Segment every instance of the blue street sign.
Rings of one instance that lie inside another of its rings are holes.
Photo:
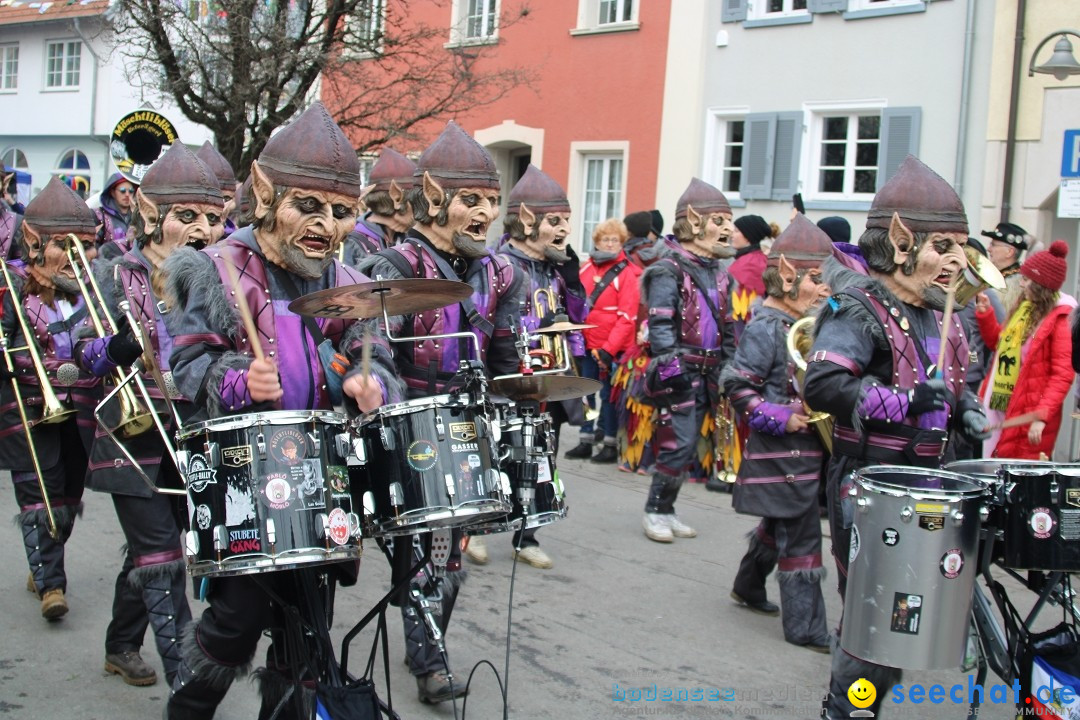
[[[1073,129],[1064,131],[1063,157],[1062,155],[1061,178],[1075,178],[1080,177],[1080,129]]]

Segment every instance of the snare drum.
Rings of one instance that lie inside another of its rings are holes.
[[[893,466],[875,466],[856,471],[852,494],[856,509],[852,530],[841,645],[850,655],[881,665],[914,669],[942,669],[960,666],[965,653],[974,583],[978,568],[976,553],[980,528],[980,505],[986,492],[982,484],[966,476],[940,470]]]
[[[1014,569],[1080,572],[1080,465],[1044,463],[1044,467],[1009,468],[1004,474],[1005,493],[1007,493],[1005,535],[1005,566]]]
[[[410,534],[485,522],[504,516],[510,511],[509,486],[496,467],[496,443],[491,424],[481,405],[470,404],[456,395],[439,395],[385,406],[354,420],[355,431],[363,440],[368,454],[362,487],[356,488],[362,493],[365,531],[375,537]]]
[[[546,413],[528,417],[517,416],[510,406],[501,406],[504,410],[500,419],[501,439],[499,444],[500,466],[509,479],[513,512],[509,517],[495,521],[466,527],[464,531],[466,535],[482,535],[517,530],[523,523],[526,529],[537,528],[560,520],[566,516],[568,507],[563,487],[557,471],[554,451],[554,434],[550,415]],[[520,463],[529,461],[537,463],[537,480],[533,499],[526,509],[522,507],[518,494],[521,478]],[[532,447],[526,447],[524,428],[526,423],[533,425],[533,438]]]
[[[193,577],[242,575],[356,559],[361,555],[359,516],[354,512],[346,458],[352,450],[345,415],[326,411],[269,411],[221,418],[183,427],[178,434],[178,463],[186,485],[191,529],[184,534],[189,571]]]

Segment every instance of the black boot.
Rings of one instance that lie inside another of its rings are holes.
[[[162,661],[167,683],[171,686],[181,661],[180,644],[180,630],[191,623],[192,617],[186,594],[186,573],[183,559],[167,563],[138,569],[132,572],[129,577],[132,585],[141,586],[142,598],[148,614],[150,626],[154,634],[155,644]]]
[[[775,546],[770,547],[761,538],[761,526],[751,532],[748,550],[742,559],[734,581],[731,596],[739,603],[760,614],[773,615],[779,614],[779,607],[767,600],[765,584],[767,576],[772,572],[776,565],[778,556]]]
[[[604,444],[601,450],[596,455],[591,458],[591,463],[604,464],[614,464],[618,459],[618,451],[614,445]]]
[[[300,720],[313,717],[314,701],[314,691],[304,688],[302,697],[303,711],[299,715],[297,710],[296,687],[288,673],[275,669],[264,667],[254,671],[253,678],[258,684],[261,702],[258,720]]]
[[[824,600],[821,585],[824,574],[823,567],[812,570],[778,571],[783,628],[786,641],[795,645],[806,647],[817,652],[829,653],[829,641]]]
[[[195,638],[197,624],[193,623],[183,630],[184,637],[181,643],[181,660],[173,679],[172,690],[164,716],[166,720],[211,720],[237,674],[244,672],[243,668],[225,666],[215,662],[202,652]]]
[[[577,446],[565,453],[564,456],[567,459],[587,459],[591,458],[593,448],[592,443],[584,442],[580,442]]]
[[[74,509],[61,506],[52,511],[61,540],[54,539],[49,533],[46,510],[32,510],[21,513],[18,520],[23,537],[25,551],[36,591],[42,602],[41,609],[43,617],[49,620],[56,620],[66,614],[68,609],[64,595],[66,591],[66,575],[64,565],[64,549],[63,538],[69,537],[74,523]]]

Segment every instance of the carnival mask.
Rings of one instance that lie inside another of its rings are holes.
[[[734,257],[735,251],[730,242],[735,229],[731,213],[713,213],[706,215],[700,215],[691,206],[687,208],[687,219],[692,229],[693,239],[689,244],[699,252],[715,259],[725,259]]]
[[[57,234],[52,236],[42,249],[41,236],[24,223],[23,227],[26,234],[27,245],[31,248],[28,259],[28,268],[30,273],[41,286],[54,289],[70,295],[78,295],[80,291],[74,268],[71,264],[67,251],[67,234]],[[89,232],[76,235],[87,249],[93,247],[94,233]]]
[[[435,180],[425,173],[424,180],[424,192],[430,207],[430,215],[436,219],[430,225],[424,226],[424,233],[439,249],[469,258],[482,257],[487,254],[487,231],[499,214],[499,191],[491,188],[461,188],[451,193],[449,198]],[[444,217],[440,217],[444,204],[448,202]]]
[[[157,268],[177,248],[187,246],[199,249],[216,242],[224,235],[223,206],[210,203],[181,203],[159,206],[139,191],[137,198],[144,233],[149,240],[141,248],[142,254]],[[159,218],[161,206],[167,208],[164,219]]]
[[[894,249],[894,261],[898,267],[885,279],[889,289],[902,301],[912,305],[940,310],[945,308],[948,287],[957,281],[968,265],[963,249],[968,237],[965,233],[928,232],[921,244],[917,245],[914,235],[894,213],[889,231],[889,237]]]

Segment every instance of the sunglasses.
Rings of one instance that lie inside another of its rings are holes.
[[[131,188],[118,188],[117,191],[118,192],[122,194],[133,194],[135,193],[135,189]]]

